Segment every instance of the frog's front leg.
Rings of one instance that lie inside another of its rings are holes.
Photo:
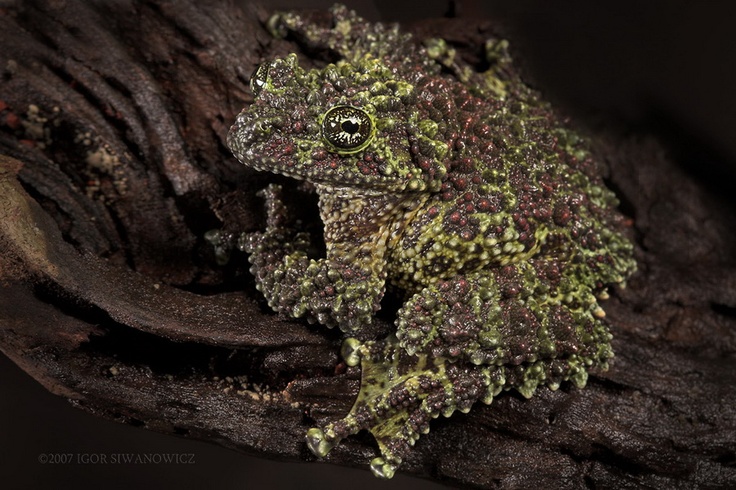
[[[293,317],[305,316],[330,327],[337,325],[344,331],[352,331],[363,325],[370,324],[384,291],[384,279],[372,269],[360,267],[358,263],[342,260],[339,256],[322,259],[310,259],[307,254],[310,245],[309,236],[305,233],[297,233],[286,227],[286,206],[282,203],[280,186],[272,185],[260,193],[266,199],[267,221],[266,231],[246,234],[240,239],[239,248],[250,254],[251,272],[255,277],[257,288],[264,294],[270,307],[277,311]]]

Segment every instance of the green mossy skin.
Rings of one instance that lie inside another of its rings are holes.
[[[477,400],[488,404],[502,390],[514,389],[529,398],[540,385],[555,389],[567,380],[583,388],[590,369],[606,369],[613,352],[599,299],[605,299],[607,286],[622,284],[635,270],[631,244],[622,233],[626,222],[616,210],[616,197],[602,184],[601,171],[581,140],[517,75],[503,40],[490,40],[485,47],[492,66],[484,73],[475,73],[443,40],[429,40],[422,47],[393,27],[368,23],[344,7],[335,6],[331,26],[313,25],[295,13],[278,14],[268,24],[277,35],[292,35],[308,49],[339,55],[340,61],[320,69],[302,70],[295,55],[269,62],[256,72],[254,102],[240,114],[227,139],[235,155],[249,167],[312,182],[318,191],[327,251],[325,259],[308,258],[309,237],[290,229],[278,185],[264,190],[268,220],[265,232],[243,235],[240,248],[248,252],[257,284],[274,310],[295,317],[304,317],[357,336],[372,320],[388,285],[406,295],[398,314],[395,333],[385,339],[347,340],[342,352],[348,364],[362,366],[361,390],[347,417],[307,431],[307,444],[320,458],[346,436],[367,428],[376,438],[381,455],[370,463],[376,476],[391,477],[434,417],[469,410]],[[322,138],[324,115],[340,105],[357,109],[371,137],[344,151]]]

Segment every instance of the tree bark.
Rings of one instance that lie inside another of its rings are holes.
[[[228,126],[250,98],[247,88],[250,73],[261,59],[281,56],[298,48],[288,41],[272,39],[263,27],[265,11],[212,1],[126,1],[118,2],[21,2],[0,12],[0,250],[0,350],[51,391],[97,415],[163,432],[212,441],[248,453],[295,460],[313,460],[303,440],[307,428],[347,413],[358,390],[359,368],[346,368],[339,358],[340,334],[271,313],[255,289],[243,255],[235,255],[228,267],[217,267],[203,233],[212,228],[237,231],[260,229],[264,213],[255,192],[277,178],[243,168],[224,145]],[[609,178],[636,230],[638,273],[603,305],[613,329],[616,357],[609,372],[594,374],[585,389],[542,390],[530,400],[505,392],[492,404],[436,421],[401,470],[466,488],[724,488],[736,486],[736,252],[733,200],[674,162],[654,139],[633,140],[602,135],[594,147],[610,166]],[[418,36],[439,36],[455,41],[470,58],[491,28],[486,24],[439,20],[415,25]],[[375,442],[360,434],[335,447],[326,460],[341,465],[365,465]],[[295,199],[311,202],[307,192],[284,179]],[[315,205],[302,216],[307,226],[318,227]]]

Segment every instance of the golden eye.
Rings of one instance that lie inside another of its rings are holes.
[[[360,109],[350,106],[334,106],[326,112],[322,123],[322,136],[337,153],[353,153],[364,149],[369,143],[374,135],[373,128],[373,123],[368,113]]]
[[[266,63],[259,64],[253,72],[250,78],[250,88],[255,97],[261,92],[262,88],[266,85],[270,65],[267,61]]]

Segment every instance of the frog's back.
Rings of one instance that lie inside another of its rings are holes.
[[[402,238],[389,257],[390,276],[395,284],[410,290],[464,273],[520,261],[537,255],[558,256],[588,264],[595,289],[604,284],[621,282],[633,267],[629,242],[619,234],[624,222],[616,210],[617,201],[598,176],[601,170],[581,141],[536,94],[519,80],[505,80],[505,96],[460,81],[446,74],[417,74],[412,81],[417,89],[417,119],[436,125],[435,140],[442,140],[449,150],[444,158],[445,174],[440,186],[408,219],[400,220],[394,233]],[[432,148],[416,147],[412,153],[431,154]]]

